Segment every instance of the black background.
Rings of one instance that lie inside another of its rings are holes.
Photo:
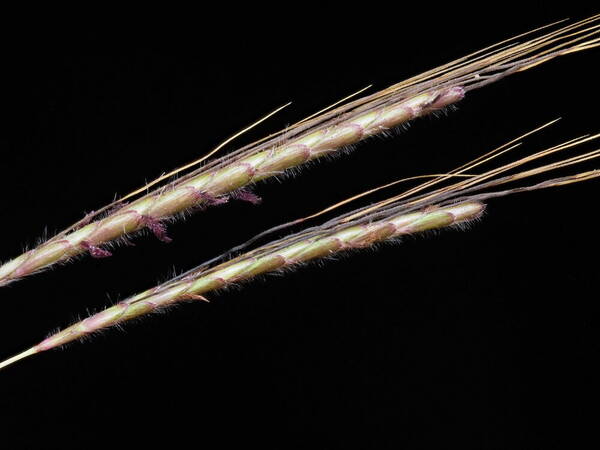
[[[598,350],[597,181],[491,201],[485,217],[467,232],[446,231],[359,253],[262,280],[213,296],[210,304],[188,304],[62,350],[38,355],[0,372],[3,441],[14,440],[9,448],[84,448],[97,441],[137,443],[168,441],[172,446],[292,448],[474,448],[564,448],[576,438],[594,437]],[[269,26],[237,29],[226,16],[204,17],[194,24],[130,23],[126,26],[22,27],[3,41],[0,95],[3,209],[0,255],[6,260],[35,242],[46,226],[51,234],[100,206],[167,171],[197,157],[270,110],[293,99],[295,104],[237,142],[241,144],[290,124],[372,82],[378,89],[503,39],[567,16],[580,20],[594,10],[473,11],[473,17],[458,9],[441,13],[426,5],[413,13],[357,12],[352,22],[324,13],[310,15],[299,25],[287,26],[288,12]],[[350,195],[402,177],[451,169],[546,121],[562,116],[564,121],[531,140],[521,152],[533,151],[579,135],[600,131],[597,119],[598,50],[562,58],[471,93],[448,117],[419,119],[397,137],[369,140],[347,156],[313,165],[285,182],[263,182],[254,189],[265,201],[258,207],[238,201],[206,211],[170,227],[171,245],[147,236],[105,260],[85,259],[1,288],[0,354],[7,357],[38,342],[50,331],[168,278],[174,269],[186,270],[271,226],[308,214]]]

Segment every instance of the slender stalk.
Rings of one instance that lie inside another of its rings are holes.
[[[519,44],[510,40],[477,52],[414,77],[384,90],[304,120],[281,132],[226,155],[127,204],[123,201],[144,190],[138,190],[111,205],[115,209],[111,212],[105,207],[37,247],[0,266],[0,286],[81,254],[86,253],[98,258],[110,256],[110,251],[102,247],[120,238],[124,238],[146,228],[165,243],[170,241],[164,222],[192,209],[226,202],[231,197],[258,203],[259,198],[244,189],[256,182],[280,175],[288,170],[324,156],[340,154],[342,150],[371,136],[383,133],[415,118],[443,109],[461,100],[468,91],[487,85],[513,73],[528,69],[557,56],[595,47],[598,43],[599,16],[595,16]],[[200,160],[183,168],[188,169]]]
[[[33,347],[10,358],[0,363],[0,369],[1,369],[14,363],[20,360],[28,357],[38,352],[35,347]]]

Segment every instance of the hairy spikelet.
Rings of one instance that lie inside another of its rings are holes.
[[[283,177],[316,160],[338,156],[368,138],[386,135],[417,117],[441,112],[457,103],[468,92],[562,55],[598,46],[597,15],[522,43],[507,41],[451,62],[373,94],[318,113],[273,135],[197,167],[205,158],[173,171],[109,205],[85,216],[82,220],[50,239],[0,267],[0,286],[86,253],[97,258],[105,258],[113,254],[103,246],[146,230],[163,242],[171,242],[167,227],[168,223],[195,210],[226,203],[233,199],[259,204],[260,198],[248,189],[252,184],[264,180]],[[178,179],[149,190],[173,175],[179,175]]]

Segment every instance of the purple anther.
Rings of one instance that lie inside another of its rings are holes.
[[[90,255],[94,258],[104,258],[112,256],[112,254],[110,251],[106,250],[94,245],[87,241],[82,241],[81,246],[88,251]]]
[[[146,215],[142,215],[142,221],[143,225],[147,228],[154,234],[156,238],[163,242],[168,243],[172,242],[172,240],[167,234],[167,228],[165,224],[158,220],[152,217]]]
[[[257,205],[261,203],[262,199],[257,195],[247,189],[241,189],[231,193],[231,197],[238,200],[245,201],[252,203],[253,205]]]

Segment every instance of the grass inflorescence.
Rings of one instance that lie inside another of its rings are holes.
[[[429,180],[398,194],[339,216],[325,222],[258,247],[253,250],[239,251],[251,245],[255,239],[239,247],[151,289],[130,297],[104,310],[51,335],[35,346],[1,363],[0,368],[37,353],[60,347],[109,327],[117,326],[184,301],[207,301],[206,294],[236,285],[262,275],[290,269],[311,261],[323,259],[351,250],[370,248],[379,243],[424,232],[451,227],[463,227],[481,216],[487,200],[516,193],[566,185],[600,177],[600,170],[591,170],[555,178],[546,178],[534,183],[509,187],[504,186],[598,158],[600,148],[526,169],[521,168],[541,159],[596,140],[600,135],[578,137],[479,173],[478,168],[519,147],[523,138],[550,125],[553,121],[521,136],[445,174],[424,176]],[[296,224],[337,208],[346,203],[398,183],[391,183],[334,205],[314,215],[292,222]],[[281,229],[277,227],[260,237]]]
[[[146,229],[162,242],[171,242],[166,224],[188,212],[237,199],[257,204],[261,199],[248,188],[256,182],[280,176],[317,159],[341,154],[344,150],[372,136],[383,135],[415,118],[440,111],[459,102],[468,92],[499,80],[511,74],[529,69],[558,56],[589,49],[598,46],[599,16],[595,16],[518,43],[515,37],[453,61],[394,85],[377,93],[325,109],[279,132],[208,162],[204,157],[167,174],[105,207],[87,215],[81,220],[45,242],[0,266],[0,285],[5,285],[51,266],[87,253],[96,258],[106,258],[112,254],[107,246],[115,242],[128,242],[129,237]],[[168,181],[171,175],[179,175],[175,181]]]

